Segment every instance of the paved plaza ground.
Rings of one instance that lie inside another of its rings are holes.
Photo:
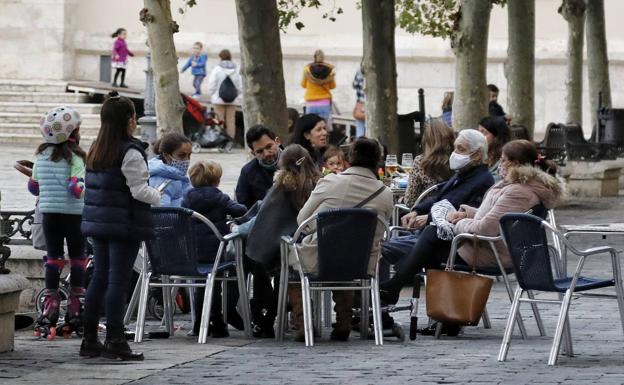
[[[234,331],[229,339],[208,339],[208,345],[199,345],[185,334],[189,326],[188,317],[178,316],[175,323],[180,330],[172,339],[146,340],[141,344],[132,344],[132,348],[144,351],[147,360],[139,363],[113,362],[101,358],[83,359],[78,357],[79,339],[47,341],[34,339],[30,331],[17,332],[15,352],[0,354],[0,384],[186,384],[387,384],[401,383],[444,384],[465,383],[488,384],[624,384],[624,339],[615,300],[584,299],[573,301],[570,312],[575,354],[573,358],[562,356],[557,367],[547,367],[546,362],[556,321],[557,307],[540,305],[548,336],[541,338],[527,308],[522,308],[530,339],[522,341],[517,332],[512,342],[508,362],[499,364],[496,360],[510,304],[502,283],[495,283],[488,305],[492,328],[467,327],[458,338],[444,337],[438,341],[431,337],[420,336],[414,341],[399,342],[393,338],[386,338],[384,346],[376,347],[373,341],[362,341],[355,332],[348,343],[333,343],[328,340],[329,331],[325,330],[314,348],[307,348],[301,343],[295,343],[288,334],[285,343],[279,344],[272,340],[246,340],[241,332]],[[582,199],[572,198],[567,207],[557,210],[557,218],[560,224],[623,222],[624,198]],[[0,174],[3,209],[27,209],[34,202],[25,189],[25,179],[11,169],[12,160],[31,158],[32,149],[0,146]],[[232,193],[238,172],[247,157],[241,151],[231,154],[208,153],[193,155],[193,159],[208,158],[221,162],[224,167],[223,190]],[[587,275],[606,276],[611,270],[607,255],[593,258],[587,265]],[[576,238],[575,243],[585,248],[605,242],[624,249],[624,239],[615,237],[604,240],[585,236]],[[395,313],[396,320],[408,327],[408,313]],[[418,317],[426,319],[425,308],[421,306]],[[409,293],[406,289],[400,303],[406,303]]]

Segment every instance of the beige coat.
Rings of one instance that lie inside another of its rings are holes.
[[[300,211],[297,218],[299,224],[319,212],[339,208],[351,208],[358,204],[380,189],[383,185],[369,169],[358,167],[352,167],[340,174],[329,174],[320,180],[306,203]],[[314,273],[318,271],[317,240],[315,229],[311,229],[303,240],[298,252],[305,271]],[[387,222],[392,214],[393,204],[392,193],[390,189],[386,189],[362,207],[377,211],[378,216]],[[383,232],[383,227],[379,224],[376,232],[369,264],[369,273],[373,275],[379,252],[379,245]]]
[[[462,204],[459,209],[466,212],[468,217],[459,221],[455,228],[455,234],[464,233],[469,233],[487,236],[496,236],[500,235],[499,220],[504,214],[515,212],[526,212],[541,202],[548,209],[552,209],[562,197],[564,186],[560,180],[532,166],[524,166],[510,169],[505,179],[495,184],[486,194],[481,205],[478,209]],[[488,244],[480,244],[477,254],[474,252],[471,242],[464,242],[458,250],[459,256],[470,265],[485,267],[497,266],[495,258]],[[496,248],[505,267],[511,267],[512,263],[508,252],[503,242],[496,242]]]

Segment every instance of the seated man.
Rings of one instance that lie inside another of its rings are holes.
[[[282,150],[280,138],[271,130],[265,126],[261,125],[257,125],[250,128],[246,134],[246,141],[254,158],[243,167],[240,174],[235,191],[237,201],[250,209],[257,201],[264,199],[266,194],[273,184],[273,180],[277,167],[280,154]]]
[[[479,206],[487,190],[494,184],[494,180],[486,164],[488,147],[485,137],[476,130],[469,129],[460,131],[454,144],[454,152],[450,155],[449,167],[456,173],[448,181],[444,182],[436,195],[423,201],[414,207],[411,212],[405,215],[401,220],[403,226],[412,229],[422,230],[430,221],[429,214],[433,204],[446,199],[457,209],[463,204],[475,207]],[[418,234],[393,238],[382,245],[382,255],[386,261],[392,264],[397,264],[407,255],[418,239]]]

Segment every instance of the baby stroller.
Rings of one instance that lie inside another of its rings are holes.
[[[196,100],[185,95],[182,95],[186,110],[183,115],[183,125],[185,134],[192,142],[192,148],[193,152],[198,153],[204,148],[216,148],[221,152],[229,153],[232,149],[234,144],[233,139],[223,132],[223,122],[213,110],[209,111]]]

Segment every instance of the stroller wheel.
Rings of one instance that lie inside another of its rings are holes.
[[[201,152],[202,147],[201,146],[198,142],[192,142],[192,151],[193,153],[197,153]]]
[[[229,141],[225,143],[224,146],[219,148],[219,152],[225,153],[229,153],[232,151],[234,144],[232,141]]]

